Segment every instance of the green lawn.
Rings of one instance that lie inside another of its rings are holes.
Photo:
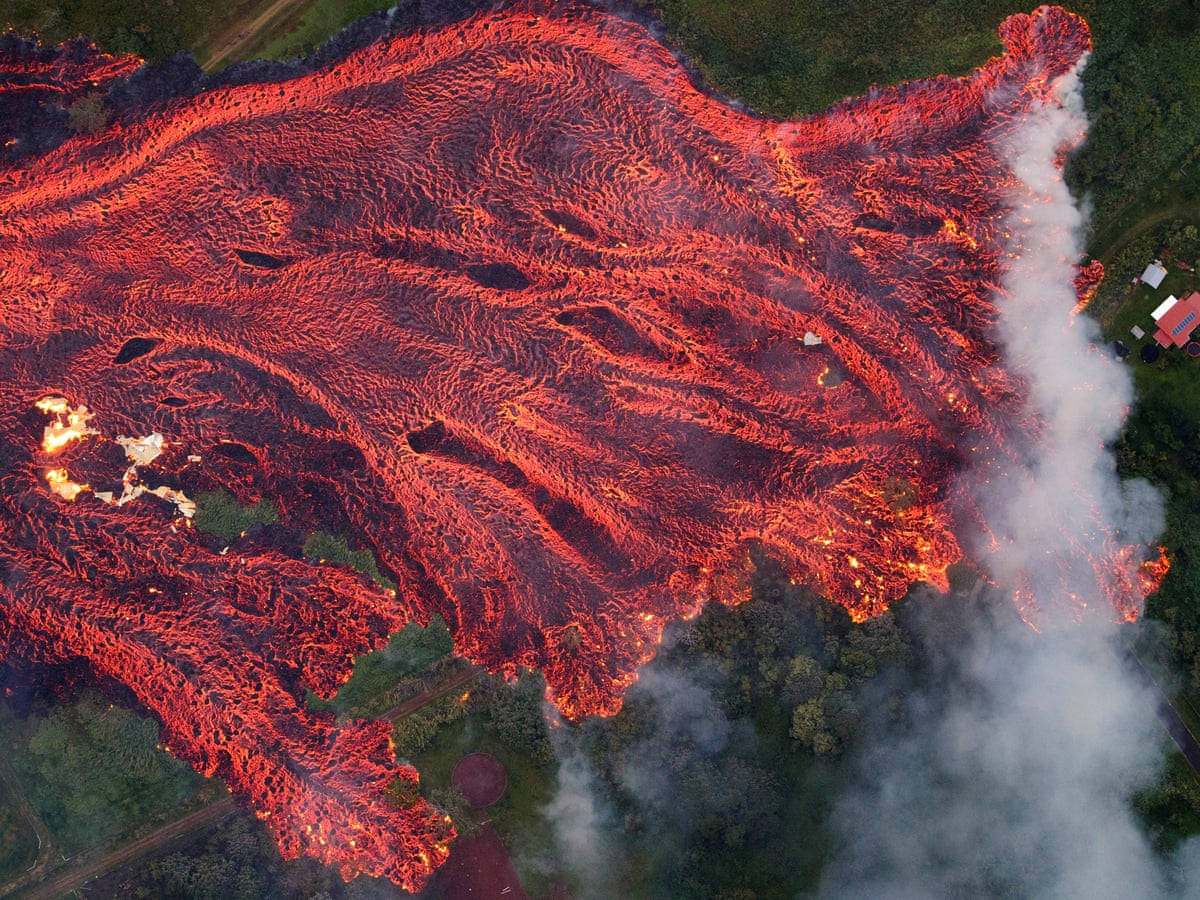
[[[247,57],[281,60],[299,57],[307,54],[349,23],[374,10],[386,8],[392,4],[359,0],[313,0],[305,5],[301,13],[288,19],[275,33],[264,34],[263,39],[248,47]]]
[[[1093,311],[1109,340],[1121,340],[1133,347],[1136,340],[1131,333],[1131,326],[1138,325],[1147,335],[1138,344],[1151,340],[1156,329],[1150,313],[1167,297],[1173,295],[1179,298],[1200,287],[1200,282],[1194,274],[1169,266],[1167,276],[1157,290],[1145,284],[1134,285],[1126,281],[1114,286],[1114,302],[1107,303],[1105,309]],[[1153,258],[1146,258],[1145,263],[1151,262]]]

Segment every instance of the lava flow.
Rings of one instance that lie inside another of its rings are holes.
[[[1012,178],[995,148],[1090,45],[1085,23],[1054,7],[1004,22],[1005,53],[965,79],[941,78],[873,92],[799,123],[762,120],[708,97],[646,28],[578,3],[522,3],[440,28],[382,39],[330,66],[285,82],[215,87],[0,169],[0,653],[39,664],[86,660],[97,678],[124,683],[159,720],[170,751],[222,779],[269,823],[286,854],[306,853],[415,888],[446,855],[450,825],[423,800],[405,808],[388,799],[388,784],[417,774],[392,760],[384,723],[341,726],[304,705],[306,688],[328,698],[348,676],[353,659],[408,621],[443,615],[461,653],[496,672],[540,667],[556,704],[570,716],[613,712],[669,619],[712,597],[733,602],[751,540],[862,618],[883,610],[915,580],[945,585],[944,568],[958,557],[954,478],[972,447],[999,448],[1021,421],[1023,385],[1003,368],[991,336]],[[183,501],[219,486],[247,502],[269,497],[291,530],[338,529],[374,551],[397,588],[383,592],[348,570],[300,561],[296,543],[253,535],[226,548],[191,529]],[[0,91],[12,90],[21,64],[0,59]],[[93,53],[98,79],[125,64]]]

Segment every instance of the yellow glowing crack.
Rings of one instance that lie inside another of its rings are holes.
[[[140,483],[138,468],[151,463],[163,453],[166,442],[162,433],[153,432],[147,436],[137,438],[118,436],[114,441],[124,448],[129,464],[122,477],[123,489],[119,497],[108,491],[93,492],[95,498],[109,505],[122,506],[144,494],[152,494],[173,503],[181,515],[189,519],[195,516],[196,504],[182,492],[166,486],[151,489]],[[37,409],[57,417],[45,430],[42,445],[45,452],[54,453],[70,442],[89,434],[100,435],[99,431],[88,426],[88,422],[93,416],[83,404],[72,410],[67,400],[61,397],[48,397],[36,402]],[[65,467],[48,470],[45,477],[51,491],[66,500],[73,501],[82,491],[91,490],[89,484],[81,484],[71,480]]]
[[[88,422],[94,415],[82,404],[72,410],[65,397],[51,396],[38,401],[36,405],[38,409],[55,417],[43,430],[42,448],[45,453],[54,455],[70,443],[91,434],[99,434],[96,430],[88,426]]]

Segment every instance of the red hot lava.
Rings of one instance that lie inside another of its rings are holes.
[[[88,661],[96,676],[125,684],[160,720],[170,751],[219,776],[269,823],[286,855],[306,853],[415,888],[446,855],[450,826],[424,801],[403,809],[386,799],[389,782],[417,775],[392,761],[384,723],[340,727],[304,705],[305,688],[328,698],[348,676],[353,658],[411,619],[446,618],[460,652],[496,672],[541,667],[555,703],[571,716],[612,712],[669,619],[712,595],[732,600],[747,541],[758,541],[861,618],[880,611],[917,579],[940,584],[959,551],[951,532],[952,480],[968,444],[1001,445],[1021,409],[1022,385],[1002,369],[990,338],[1010,178],[994,147],[1090,45],[1084,22],[1056,8],[1010,18],[1001,28],[1007,52],[965,79],[940,78],[872,93],[799,123],[757,119],[706,96],[645,28],[572,2],[512,7],[434,30],[381,40],[328,68],[282,83],[219,87],[0,171],[0,599],[0,645],[11,660]],[[188,527],[178,495],[219,486],[246,500],[269,496],[293,529],[339,525],[373,550],[398,584],[393,597],[343,570],[301,562],[264,539],[212,546]],[[119,63],[93,61],[105,78]]]

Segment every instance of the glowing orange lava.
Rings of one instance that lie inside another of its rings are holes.
[[[1019,421],[1023,386],[1000,366],[991,338],[1010,178],[994,147],[1090,45],[1084,22],[1055,8],[1004,22],[1005,54],[965,79],[942,78],[874,92],[799,123],[757,119],[706,96],[646,29],[583,4],[518,4],[427,32],[381,40],[328,68],[287,82],[224,87],[167,103],[146,117],[0,169],[0,645],[8,658],[55,662],[86,658],[97,676],[123,683],[160,719],[170,751],[219,776],[270,825],[285,855],[305,853],[417,888],[446,854],[451,826],[423,800],[403,809],[387,797],[390,782],[417,776],[391,759],[386,723],[340,726],[304,704],[305,689],[331,697],[359,654],[410,620],[442,614],[463,654],[496,672],[539,666],[565,714],[611,713],[670,618],[709,598],[740,600],[746,542],[759,540],[797,576],[812,579],[859,619],[881,611],[918,578],[945,585],[944,567],[961,555],[952,533],[953,477],[972,446],[999,446]],[[292,544],[250,540],[227,548],[200,538],[171,499],[218,487],[276,503],[287,528],[340,530],[373,550],[398,587],[393,597],[347,570],[300,561]],[[118,436],[158,434],[153,457],[131,466]],[[34,409],[45,396],[63,397],[61,408]],[[0,91],[15,79],[0,62]]]

